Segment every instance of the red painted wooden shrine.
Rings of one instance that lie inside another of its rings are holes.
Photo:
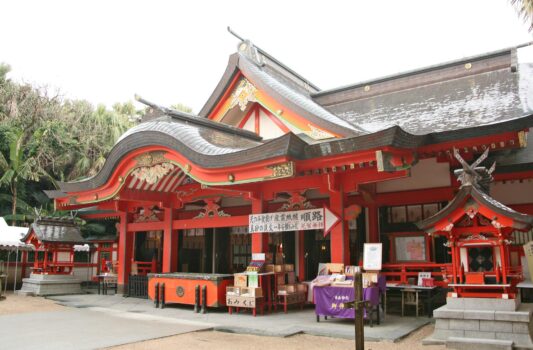
[[[533,225],[533,216],[528,215],[517,212],[490,197],[489,190],[495,165],[489,170],[483,167],[476,167],[487,157],[488,148],[483,155],[470,166],[463,159],[456,149],[454,154],[464,167],[456,172],[462,185],[453,200],[444,208],[433,216],[417,224],[422,229],[430,234],[442,235],[448,239],[446,243],[451,251],[452,268],[449,286],[453,287],[455,296],[462,297],[491,297],[514,298],[516,293],[516,284],[522,279],[521,270],[517,267],[511,266],[509,246],[513,239],[511,235],[515,230],[524,231],[530,230]]]
[[[72,274],[74,266],[74,245],[85,243],[80,231],[79,227],[75,222],[73,218],[61,218],[43,217],[36,220],[30,227],[27,234],[21,240],[27,244],[32,244],[35,248],[32,274],[45,274],[49,275],[58,274]]]
[[[135,264],[156,262],[156,273],[191,272],[230,273],[247,264],[251,252],[274,252],[282,246],[281,259],[295,264],[299,280],[313,279],[319,262],[359,264],[363,242],[386,242],[409,231],[424,235],[413,223],[429,218],[455,199],[460,187],[452,173],[460,164],[452,155],[455,149],[469,162],[488,149],[499,164],[491,194],[499,201],[518,210],[533,214],[533,200],[526,195],[533,187],[533,163],[526,136],[533,124],[531,85],[522,84],[533,79],[527,67],[516,62],[516,49],[512,48],[332,90],[322,90],[249,41],[239,43],[238,52],[230,56],[227,68],[212,94],[197,116],[159,106],[138,98],[149,107],[143,122],[129,130],[117,141],[100,172],[92,178],[73,183],[59,183],[59,191],[47,191],[60,211],[96,206],[103,214],[92,214],[93,218],[110,216],[119,218],[118,283],[124,286]],[[424,261],[396,261],[394,254],[383,264],[387,277],[405,282],[422,270],[430,270],[445,285],[449,274],[453,275],[454,284],[465,284],[468,267],[463,275],[458,264],[467,246],[452,246],[453,262],[437,233],[428,238]],[[341,219],[328,236],[312,231],[247,234],[249,215],[327,206]],[[481,203],[470,225],[477,225],[474,234],[483,232],[486,239],[472,241],[498,247],[492,258],[494,270],[484,272],[484,279],[499,278],[501,284],[511,284],[520,249],[501,243],[512,237],[519,243],[530,238],[532,232],[525,232],[523,237],[513,231],[517,224],[498,214],[502,229],[487,225],[483,218],[494,219]],[[458,239],[459,226],[468,224],[458,210],[451,218],[456,226],[449,232]],[[466,202],[485,198],[469,191]],[[513,292],[506,289],[497,293]]]

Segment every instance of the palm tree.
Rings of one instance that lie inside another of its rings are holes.
[[[11,132],[11,141],[9,144],[9,156],[8,160],[0,151],[0,174],[4,173],[0,178],[0,186],[6,186],[8,187],[12,197],[12,211],[13,219],[12,224],[15,225],[18,204],[17,203],[17,194],[18,186],[21,181],[39,181],[41,177],[45,176],[49,177],[45,170],[41,168],[33,157],[25,157],[25,153],[24,144],[25,136],[23,132],[19,130],[15,130]]]
[[[515,7],[519,15],[519,16],[523,18],[524,22],[529,22],[529,31],[533,31],[533,0],[511,0],[511,4]]]

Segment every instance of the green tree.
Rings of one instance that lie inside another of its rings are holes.
[[[520,17],[522,17],[524,21],[525,22],[529,24],[529,31],[533,31],[533,0],[511,0],[511,4],[514,6],[518,13]]]
[[[26,181],[34,181],[38,182],[42,176],[48,176],[45,170],[41,168],[33,157],[26,157],[23,145],[25,136],[23,132],[16,129],[12,131],[11,141],[9,145],[9,156],[7,159],[0,151],[0,169],[3,174],[0,180],[0,186],[6,186],[8,187],[12,197],[12,215],[16,217],[17,211],[17,196],[19,183]],[[15,224],[15,220],[13,218],[13,225]]]
[[[171,108],[175,110],[187,113],[192,113],[192,108],[186,105],[181,103],[179,103],[171,105]]]

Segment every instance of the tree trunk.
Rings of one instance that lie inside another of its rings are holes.
[[[15,226],[16,224],[16,217],[15,219],[16,214],[17,196],[17,186],[16,182],[12,184],[12,213],[13,217],[12,222],[12,226]]]

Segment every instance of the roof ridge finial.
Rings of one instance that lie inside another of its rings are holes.
[[[462,166],[462,169],[457,169],[453,172],[461,183],[461,187],[466,186],[475,186],[480,188],[484,192],[488,194],[490,187],[490,183],[493,179],[492,175],[496,166],[495,161],[490,168],[482,167],[478,166],[488,157],[489,149],[488,147],[481,156],[470,165],[468,164],[460,154],[458,149],[454,147],[454,156]]]
[[[237,38],[241,41],[237,47],[238,52],[244,55],[257,65],[261,67],[265,65],[265,57],[261,54],[259,49],[249,40],[242,37],[236,33],[228,26],[227,28],[228,32]]]

